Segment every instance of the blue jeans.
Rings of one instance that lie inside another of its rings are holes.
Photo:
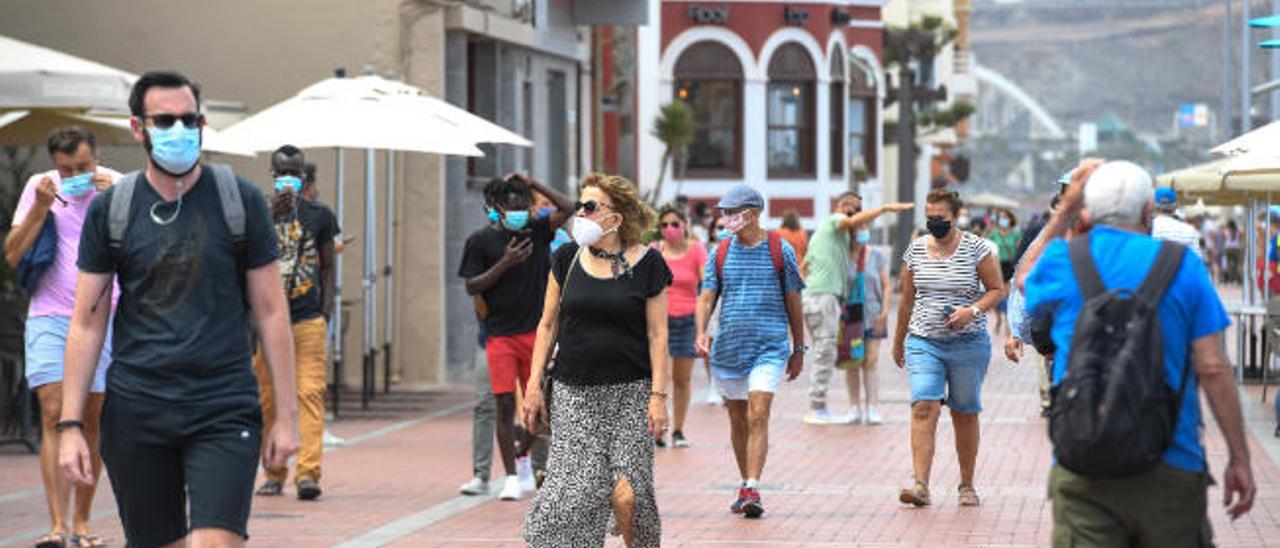
[[[992,354],[991,343],[988,334],[984,331],[977,334],[962,336],[950,339],[930,339],[911,335],[906,342],[904,350],[913,404],[919,401],[944,401],[953,411],[975,415],[981,411],[981,390]]]

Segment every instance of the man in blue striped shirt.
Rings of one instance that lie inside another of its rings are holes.
[[[785,372],[789,382],[800,374],[806,349],[803,345],[803,315],[800,293],[804,286],[793,247],[775,234],[769,234],[758,224],[765,202],[759,192],[746,185],[739,185],[729,191],[716,206],[724,213],[725,227],[733,232],[721,268],[716,267],[719,251],[708,256],[697,312],[697,346],[699,353],[710,358],[711,367],[726,404],[731,424],[731,440],[743,483],[730,510],[757,519],[764,511],[757,488],[768,450],[768,423],[773,395]],[[714,342],[707,334],[707,325],[718,298],[722,299],[719,331]]]

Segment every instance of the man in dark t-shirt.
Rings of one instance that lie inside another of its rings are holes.
[[[324,424],[324,399],[327,383],[326,345],[335,284],[334,268],[336,223],[326,207],[301,197],[307,184],[303,151],[286,144],[271,155],[271,168],[275,192],[272,199],[272,217],[279,246],[282,282],[289,305],[296,365],[300,436],[302,444],[296,460],[295,486],[300,500],[315,500],[321,495],[320,482]],[[254,368],[260,387],[260,397],[265,420],[270,421],[276,412],[271,380],[263,355],[260,351],[255,357]],[[261,496],[280,496],[288,473],[287,467],[266,468],[267,479],[256,493]]]
[[[144,144],[150,161],[134,183],[123,232],[115,238],[110,215],[116,195],[129,186],[130,176],[95,198],[87,213],[81,237],[75,305],[68,336],[59,461],[69,478],[78,484],[92,481],[93,473],[81,425],[84,406],[109,318],[112,277],[119,281],[120,295],[114,319],[113,354],[101,424],[101,446],[128,546],[151,546],[186,543],[198,546],[239,546],[244,544],[259,450],[268,469],[282,466],[298,446],[293,357],[287,304],[279,287],[278,250],[265,199],[252,183],[238,178],[225,188],[211,166],[199,164],[201,117],[198,89],[180,73],[150,72],[137,79],[129,100],[134,139]],[[265,443],[256,382],[250,364],[249,310],[262,337],[276,387],[278,413]],[[231,227],[237,224],[222,206],[228,187],[239,193],[243,208],[243,242],[237,242]]]
[[[562,193],[518,174],[490,181],[484,189],[487,215],[491,224],[472,234],[467,240],[458,274],[465,279],[468,293],[480,297],[477,308],[482,311],[487,338],[486,345],[491,387],[497,403],[497,441],[507,475],[500,498],[504,500],[519,500],[524,490],[516,476],[515,392],[528,381],[537,326],[542,312],[550,263],[550,245],[556,231],[573,212],[573,206]],[[558,210],[547,217],[530,215],[533,190],[549,197]],[[520,454],[528,452],[532,438],[526,435],[520,441]],[[521,465],[526,471],[525,490],[532,481],[531,467],[523,459]]]

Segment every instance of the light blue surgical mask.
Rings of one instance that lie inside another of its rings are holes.
[[[282,193],[289,192],[296,193],[301,191],[302,185],[301,179],[295,176],[285,175],[275,177],[274,184],[275,192]]]
[[[871,239],[871,235],[869,231],[861,230],[856,232],[856,241],[860,244],[865,244],[869,243]]]
[[[95,188],[91,180],[93,176],[93,172],[86,172],[75,176],[62,179],[60,184],[59,193],[65,196],[75,198],[81,197]]]
[[[718,240],[727,240],[731,238],[733,234],[732,232],[725,228],[720,228],[716,233]]]
[[[998,223],[1001,228],[1006,228],[1010,227],[1011,223],[1008,217],[1001,217],[998,219]]]
[[[171,128],[163,129],[152,126],[147,128],[151,147],[150,154],[153,161],[162,171],[175,177],[180,177],[192,171],[195,167],[199,159],[201,151],[201,137],[199,127],[188,128],[179,120]]]
[[[536,213],[536,218],[548,218],[557,211],[556,208],[547,207],[539,209]]]
[[[503,226],[512,231],[519,231],[525,228],[529,219],[529,212],[525,210],[506,211],[503,215],[502,220]]]

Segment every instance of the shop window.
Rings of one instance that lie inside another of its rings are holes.
[[[814,90],[816,75],[812,60],[804,48],[793,42],[782,46],[774,53],[769,65],[769,83],[767,89],[767,154],[769,177],[809,177],[815,175],[815,128]]]
[[[737,57],[728,47],[716,42],[707,41],[692,45],[682,53],[675,67],[675,98],[684,102],[692,109],[694,116],[694,138],[687,150],[687,158],[684,175],[689,178],[735,178],[741,176],[742,94],[743,71]]]

